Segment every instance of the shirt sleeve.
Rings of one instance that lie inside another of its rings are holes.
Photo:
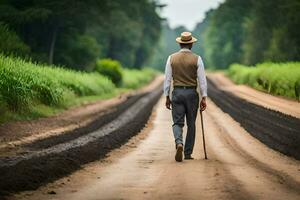
[[[201,57],[199,55],[198,61],[198,65],[197,74],[199,86],[201,96],[204,97],[208,96],[207,95],[207,83],[204,67],[204,65]]]
[[[169,96],[170,90],[171,81],[172,77],[172,70],[170,60],[170,55],[167,60],[167,62],[165,68],[165,74],[164,85],[163,90],[164,88],[164,94],[165,96]]]

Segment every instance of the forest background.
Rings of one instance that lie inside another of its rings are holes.
[[[123,66],[134,68],[140,68],[146,65],[163,70],[167,56],[177,50],[178,46],[174,41],[179,34],[188,29],[182,26],[172,29],[166,20],[160,17],[160,11],[166,6],[155,0],[133,0],[129,1],[121,0],[83,0],[1,0],[0,7],[0,36],[1,40],[0,51],[7,55],[14,55],[29,59],[36,62],[60,65],[80,70],[90,71],[94,69],[96,60],[100,58],[110,58],[120,61]],[[198,23],[194,30],[190,30],[199,40],[194,47],[194,51],[202,56],[207,67],[214,68],[227,68],[233,63],[252,65],[266,61],[283,62],[300,60],[300,13],[300,0],[276,0],[270,1],[238,0],[227,0],[217,8],[208,11],[204,20]]]

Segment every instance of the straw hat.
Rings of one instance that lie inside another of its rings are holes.
[[[198,39],[194,38],[190,32],[182,32],[180,37],[177,37],[176,40],[177,43],[187,44],[196,42],[197,40]]]

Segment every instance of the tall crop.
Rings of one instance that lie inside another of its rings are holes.
[[[24,61],[24,60],[17,58],[12,58],[0,55],[0,102],[5,104],[12,110],[19,110],[28,107],[29,104],[39,102],[48,105],[58,105],[64,102],[70,94],[74,96],[101,95],[114,91],[115,87],[111,81],[105,77],[97,73],[93,73],[79,72],[53,66],[42,65]]]
[[[259,64],[254,67],[245,66],[236,64],[230,66],[228,71],[228,75],[237,83],[246,84],[251,86],[257,89],[265,91],[272,94],[290,97],[295,99],[300,100],[300,62],[276,63],[272,63],[268,62],[266,63]]]
[[[135,89],[146,84],[152,80],[157,74],[157,71],[154,70],[150,68],[143,68],[142,70],[128,69],[123,69],[123,87],[128,88]]]

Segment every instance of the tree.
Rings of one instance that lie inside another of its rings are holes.
[[[210,19],[208,27],[204,34],[205,48],[204,46],[206,58],[209,66],[217,68],[226,68],[232,63],[236,62],[240,62],[243,53],[242,51],[242,47],[245,35],[243,23],[249,12],[249,8],[251,7],[251,1],[232,0],[228,0],[220,5],[221,6],[209,14],[208,16]]]

